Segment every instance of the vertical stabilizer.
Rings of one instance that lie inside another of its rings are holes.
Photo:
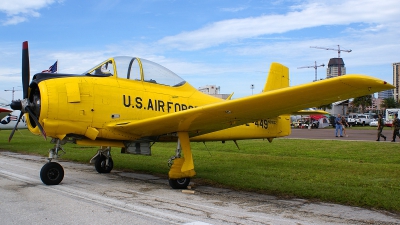
[[[264,87],[263,92],[265,92],[288,87],[289,85],[289,68],[281,64],[275,62],[271,64],[267,80]],[[290,135],[291,131],[290,118],[290,114],[285,114],[287,115],[282,115],[278,117],[277,118],[276,129],[279,130],[280,135],[284,136],[286,135]],[[273,138],[269,138],[268,141],[271,142]]]
[[[289,68],[279,63],[273,63],[271,64],[267,80],[263,90],[263,92],[274,90],[287,87],[289,86]]]

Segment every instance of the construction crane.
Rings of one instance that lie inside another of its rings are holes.
[[[350,53],[352,50],[350,49],[351,50],[346,50],[340,49],[340,45],[336,45],[339,47],[336,49],[332,48],[328,48],[315,46],[310,46],[310,48],[324,49],[327,50],[334,50],[338,52],[338,58],[340,58],[340,53],[341,51]]]
[[[17,91],[22,91],[20,90],[16,90],[15,91],[14,86],[12,90],[3,90],[6,91],[11,91],[12,93],[12,99],[14,102],[14,93]]]
[[[315,65],[313,66],[308,66],[298,67],[298,69],[307,68],[314,68],[315,70],[315,80],[313,81],[317,81],[317,67],[323,67],[326,65],[322,64],[317,66],[317,62],[315,60]]]
[[[310,46],[310,48],[324,49],[327,50],[334,50],[338,52],[338,59],[340,59],[340,53],[341,51],[350,53],[352,51],[351,49],[347,50],[340,49],[340,45],[336,45],[339,47],[337,49],[331,48],[320,47],[314,46]],[[338,76],[341,76],[341,66],[339,62],[338,65]]]

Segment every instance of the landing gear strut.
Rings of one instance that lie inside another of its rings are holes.
[[[54,148],[49,150],[49,156],[48,158],[49,162],[45,164],[42,168],[40,172],[40,177],[43,183],[47,185],[57,185],[62,181],[64,176],[64,172],[63,168],[59,163],[55,162],[51,162],[51,160],[59,157],[64,154],[65,154],[65,152],[61,146],[61,140],[57,139],[51,141],[56,143],[55,144]]]

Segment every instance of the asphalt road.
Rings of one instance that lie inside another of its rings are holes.
[[[65,177],[61,185],[47,186],[40,181],[39,172],[46,160],[41,157],[24,155],[7,152],[0,152],[0,220],[2,225],[16,224],[20,225],[27,224],[134,224],[177,224],[194,225],[217,224],[342,224],[400,224],[400,216],[381,211],[376,211],[333,204],[312,202],[301,199],[281,199],[271,196],[211,187],[194,185],[193,193],[184,193],[180,190],[174,190],[170,188],[166,180],[154,176],[118,171],[113,171],[109,174],[98,174],[91,165],[68,162],[60,162],[65,170]]]
[[[292,129],[292,134],[284,138],[290,138],[311,139],[341,140],[345,141],[347,140],[360,141],[377,141],[377,129],[369,130],[361,130],[350,128],[346,128],[347,138],[343,133],[343,137],[335,137],[335,129]],[[385,127],[382,133],[387,137],[386,141],[390,142],[392,139],[393,130],[391,128]],[[400,138],[397,138],[396,142],[400,142]],[[385,141],[382,137],[379,141]]]

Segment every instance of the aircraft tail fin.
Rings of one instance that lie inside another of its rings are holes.
[[[274,90],[287,87],[289,86],[289,68],[279,63],[273,62],[270,67],[270,68],[267,80],[264,87],[263,92]]]
[[[227,100],[231,100],[234,93],[233,91],[233,93],[229,95],[226,99]]]

